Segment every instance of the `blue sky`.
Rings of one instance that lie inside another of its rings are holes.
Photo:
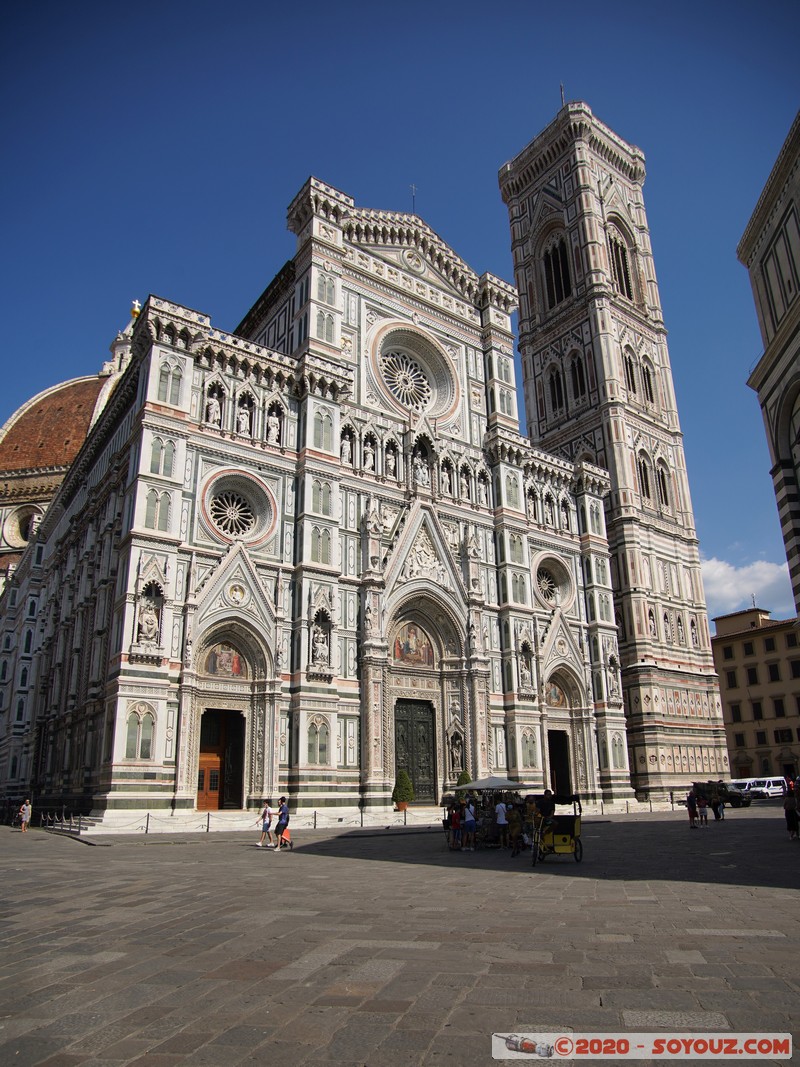
[[[215,327],[230,331],[295,248],[285,225],[286,207],[310,173],[341,189],[365,207],[409,212],[414,183],[417,213],[479,273],[488,270],[513,282],[507,215],[498,191],[497,170],[552,120],[560,105],[560,83],[568,100],[585,100],[599,118],[646,153],[645,198],[669,340],[711,616],[756,603],[783,618],[793,612],[759,406],[745,382],[762,349],[748,279],[734,251],[800,104],[800,5],[794,0],[652,4],[514,2],[494,7],[473,0],[376,4],[353,0],[282,5],[244,0],[144,0],[135,4],[6,0],[0,18],[1,123],[5,162],[0,179],[3,251],[0,267],[4,386],[0,398],[0,426],[27,397],[58,381],[98,370],[133,301],[154,293],[209,314]]]

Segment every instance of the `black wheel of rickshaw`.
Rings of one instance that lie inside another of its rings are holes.
[[[583,853],[583,849],[582,842],[580,838],[576,838],[575,845],[574,858],[576,862],[581,862]]]

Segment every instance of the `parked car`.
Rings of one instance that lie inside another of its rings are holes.
[[[779,797],[784,796],[787,791],[786,780],[782,777],[759,778],[752,780],[749,790],[750,795],[754,798]]]
[[[732,784],[719,781],[694,782],[692,786],[696,795],[703,795],[710,804],[715,794],[727,805],[733,808],[749,807],[753,801],[749,790],[745,791],[737,788]]]

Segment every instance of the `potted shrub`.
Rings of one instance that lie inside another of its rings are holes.
[[[408,804],[414,800],[414,794],[413,785],[407,771],[400,769],[397,774],[395,786],[392,795],[392,799],[396,806],[396,810],[403,811],[407,808]]]

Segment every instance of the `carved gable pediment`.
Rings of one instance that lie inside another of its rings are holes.
[[[275,611],[274,606],[246,549],[241,543],[235,543],[212,572],[206,578],[198,594],[197,629],[203,629],[224,619],[240,618],[256,628],[268,639],[275,634]]]
[[[582,674],[583,658],[579,644],[560,608],[556,608],[552,621],[544,635],[541,653],[545,676],[561,665],[568,665]]]
[[[386,575],[387,588],[415,583],[429,587],[433,586],[458,595],[459,599],[466,601],[463,580],[455,564],[445,534],[432,511],[417,503],[412,509],[408,520],[389,560]]]

